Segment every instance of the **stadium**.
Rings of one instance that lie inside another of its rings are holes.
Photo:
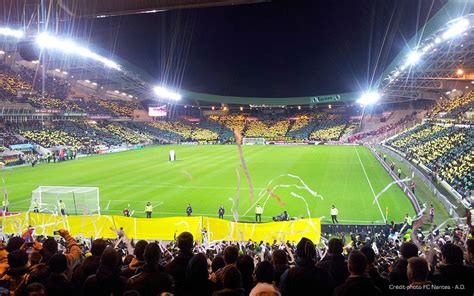
[[[474,164],[474,4],[467,0],[425,1],[382,3],[370,0],[335,8],[331,3],[253,0],[110,1],[77,0],[1,1],[0,25],[0,162],[2,178],[0,289],[6,295],[298,295],[416,295],[426,295],[434,290],[449,290],[446,295],[472,295],[474,291],[473,187]],[[315,33],[315,40],[301,40]]]

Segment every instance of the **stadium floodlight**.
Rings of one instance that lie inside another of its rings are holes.
[[[438,37],[436,38],[435,38],[434,42],[437,44],[441,43],[442,39]]]
[[[416,51],[413,51],[408,55],[407,60],[407,65],[415,65],[420,59],[422,55],[422,54]]]
[[[174,93],[163,87],[157,86],[154,89],[155,94],[159,97],[161,98],[168,99],[172,100],[177,101],[181,99],[181,95],[176,93]]]
[[[366,92],[368,93],[364,93],[356,102],[364,106],[370,105],[374,104],[380,100],[381,96],[378,92]]]
[[[463,18],[459,20],[458,20],[450,25],[450,27],[444,32],[442,36],[444,40],[446,40],[460,35],[466,31],[469,28],[470,24],[468,19]]]
[[[46,33],[42,33],[36,36],[36,42],[41,49],[50,49],[59,50],[65,53],[70,54],[76,54],[85,58],[89,58],[99,62],[106,66],[120,71],[120,65],[113,61],[97,54],[93,52],[87,48],[82,47],[76,44],[72,41],[68,39],[61,39],[57,37],[50,35]]]
[[[11,37],[14,37],[20,39],[24,36],[24,32],[20,30],[16,30],[6,27],[0,27],[0,35]]]

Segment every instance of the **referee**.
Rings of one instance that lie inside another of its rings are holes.
[[[332,220],[333,225],[334,224],[339,223],[337,219],[338,212],[337,208],[333,205],[332,206],[330,212]]]

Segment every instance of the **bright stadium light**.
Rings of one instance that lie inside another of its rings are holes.
[[[380,100],[381,96],[378,92],[366,92],[368,93],[364,93],[356,102],[364,106],[370,105],[374,104]]]
[[[414,51],[410,53],[407,58],[407,64],[410,65],[415,65],[420,59],[422,55],[421,53]]]
[[[6,27],[0,27],[0,35],[11,37],[14,37],[20,39],[24,36],[24,32],[20,30],[16,30]]]
[[[463,18],[457,21],[450,25],[450,27],[444,32],[442,36],[444,40],[446,40],[454,37],[460,35],[468,29],[470,24],[468,20]]]
[[[181,95],[174,93],[163,87],[156,86],[154,89],[155,94],[159,97],[161,98],[173,100],[177,101],[181,99]]]
[[[96,61],[100,62],[104,65],[108,67],[120,70],[120,65],[113,61],[97,54],[86,48],[80,46],[76,44],[72,41],[67,39],[60,39],[54,36],[52,36],[46,33],[40,33],[36,38],[36,42],[41,49],[50,49],[59,50],[65,53],[70,54],[76,54],[81,56],[85,58],[89,58]]]

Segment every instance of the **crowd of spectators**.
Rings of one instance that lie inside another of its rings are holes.
[[[335,141],[339,140],[342,135],[349,124],[343,120],[324,120],[319,123],[310,135],[310,139],[314,140],[323,141]]]
[[[474,109],[474,92],[469,92],[461,96],[443,100],[438,103],[432,110],[429,115],[431,117],[439,117],[440,115],[444,118],[462,119],[465,112]]]
[[[442,126],[434,124],[425,123],[408,130],[387,141],[386,144],[406,154],[407,158],[420,162],[431,170],[436,178],[447,181],[461,196],[467,196],[471,194],[467,193],[473,188],[473,172],[472,167],[474,139],[474,131],[470,128],[455,126]]]
[[[0,251],[0,292],[15,295],[160,295],[165,294],[180,295],[334,295],[471,295],[474,291],[474,239],[469,237],[466,225],[438,227],[434,225],[432,229],[426,232],[419,231],[418,224],[408,228],[392,224],[377,232],[323,234],[321,243],[317,245],[307,238],[302,238],[299,242],[289,241],[258,242],[250,240],[238,242],[220,241],[196,241],[191,233],[183,232],[170,242],[159,241],[129,240],[123,229],[117,230],[118,239],[75,239],[64,229],[58,231],[59,237],[46,237],[35,234],[34,227],[30,227],[20,236],[6,236]]]
[[[60,111],[79,112],[85,112],[82,108],[78,106],[75,101],[67,100],[58,98],[48,97],[42,97],[35,95],[28,97],[28,101],[33,107],[37,108],[48,109],[52,109]]]
[[[135,101],[129,101],[109,100],[99,99],[95,101],[97,102],[96,103],[103,108],[110,110],[118,116],[131,117],[133,116],[134,110],[138,109],[140,108],[138,102],[134,100]]]
[[[32,90],[33,86],[29,83],[24,80],[20,77],[19,76],[9,72],[2,69],[2,71],[0,74],[0,89],[14,96],[16,96],[18,92],[18,90]]]
[[[285,136],[288,130],[289,126],[289,119],[282,119],[274,121],[270,120],[252,120],[247,123],[247,127],[245,131],[245,136],[248,137],[267,137],[265,138],[281,137]]]
[[[410,120],[408,117],[405,117],[393,123],[392,123],[385,125],[380,126],[377,128],[373,130],[361,132],[362,133],[355,134],[348,138],[349,142],[353,142],[361,140],[365,138],[376,136],[380,136],[387,135],[391,132],[399,129],[406,125]]]
[[[107,131],[121,138],[125,142],[133,144],[141,144],[152,143],[155,139],[153,135],[143,132],[137,130],[133,130],[128,128],[123,125],[116,123],[110,123],[103,126]]]

